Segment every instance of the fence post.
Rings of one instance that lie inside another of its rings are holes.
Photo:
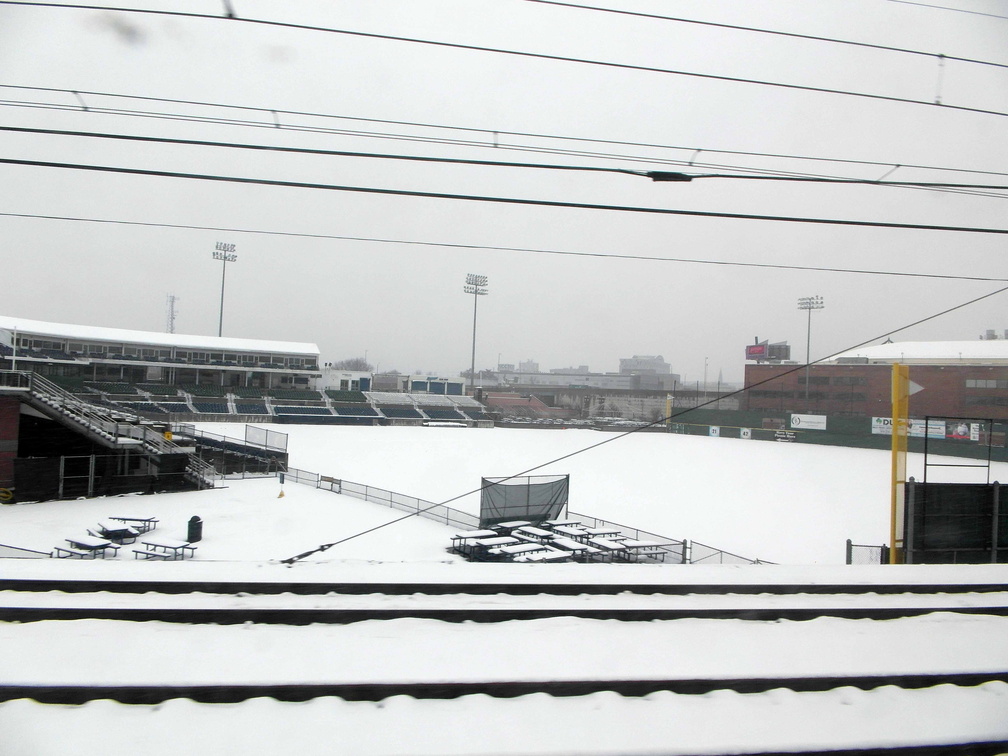
[[[998,546],[999,536],[999,481],[993,482],[992,503],[992,529],[991,536],[992,540],[991,547],[991,563],[997,563]]]
[[[88,492],[88,497],[91,498],[94,494],[94,484],[95,462],[95,455],[91,454],[89,461]]]
[[[853,545],[851,539],[846,539],[846,562],[847,566],[852,564],[852,557]]]
[[[65,461],[65,457],[61,456],[60,458],[59,471],[59,475],[58,498],[63,500],[64,486],[64,475],[65,469],[64,465]]]
[[[689,564],[688,548],[689,550],[689,543],[688,539],[684,539],[682,543],[682,559],[681,564]]]

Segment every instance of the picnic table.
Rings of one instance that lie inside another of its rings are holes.
[[[606,555],[611,557],[620,556],[626,554],[626,548],[621,543],[600,537],[590,538],[588,544],[602,551]]]
[[[507,545],[497,547],[490,550],[490,554],[514,556],[521,554],[526,554],[530,552],[545,551],[547,548],[537,543],[519,543],[515,544]]]
[[[543,562],[548,563],[569,561],[573,557],[572,552],[550,549],[521,555],[515,558],[515,562]]]
[[[518,528],[531,525],[531,522],[519,520],[517,521],[512,521],[500,523],[492,526],[495,531],[503,535],[509,535],[514,530]]]
[[[471,552],[472,558],[477,559],[482,559],[486,558],[490,550],[502,546],[510,545],[519,543],[519,539],[508,536],[498,536],[496,537],[476,539],[472,541]]]
[[[554,533],[550,531],[534,526],[529,525],[517,528],[512,531],[512,535],[521,538],[529,538],[538,542],[544,542],[554,538]]]
[[[587,533],[590,537],[595,537],[609,539],[620,536],[620,531],[618,528],[610,527],[595,527],[593,528],[585,528],[583,532]]]
[[[159,521],[156,517],[138,517],[116,516],[112,516],[108,519],[122,522],[137,529],[142,534],[150,531],[156,528]]]
[[[118,543],[133,543],[140,534],[139,530],[131,526],[124,524],[116,524],[98,521],[98,536],[103,537]]]
[[[466,556],[472,551],[472,541],[483,538],[494,537],[497,535],[496,531],[485,529],[479,530],[464,531],[454,534],[452,541],[452,549],[461,555]]]
[[[71,548],[84,552],[89,552],[95,556],[100,554],[103,559],[106,558],[107,551],[111,550],[114,556],[120,547],[109,540],[92,536],[78,536],[65,539]],[[56,547],[59,550],[63,547]]]
[[[582,527],[577,527],[573,525],[558,525],[553,528],[553,532],[571,538],[578,539],[586,537],[587,532],[582,525]]]
[[[142,541],[140,542],[149,549],[148,550],[156,552],[162,550],[166,553],[172,554],[172,559],[184,559],[188,550],[190,556],[194,555],[196,547],[187,541],[165,538],[159,538]]]
[[[639,555],[646,555],[652,558],[660,561],[664,561],[665,551],[661,548],[661,544],[656,541],[627,539],[620,542],[626,549],[630,558],[635,558]]]

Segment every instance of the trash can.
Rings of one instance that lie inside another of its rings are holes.
[[[188,522],[187,540],[191,543],[201,541],[202,537],[203,522],[199,516],[192,516]]]

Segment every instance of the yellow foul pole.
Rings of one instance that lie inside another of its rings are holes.
[[[903,501],[906,478],[906,465],[907,439],[909,428],[909,367],[895,362],[892,367],[892,433],[891,456],[891,486],[890,563],[894,564],[903,562],[903,516],[904,512]]]

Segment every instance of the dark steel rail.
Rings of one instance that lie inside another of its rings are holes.
[[[235,703],[254,698],[268,697],[287,702],[301,702],[329,695],[351,701],[379,701],[398,694],[420,699],[451,699],[467,695],[482,694],[497,698],[510,698],[536,693],[567,697],[610,691],[627,697],[639,697],[662,691],[699,696],[716,690],[730,690],[741,693],[758,693],[784,688],[799,692],[821,692],[849,686],[868,691],[883,686],[897,686],[903,689],[917,689],[946,684],[968,687],[996,681],[1008,682],[1008,670],[982,673],[954,673],[847,676],[753,678],[607,679],[583,680],[432,682],[373,683],[290,683],[234,685],[30,685],[0,684],[0,702],[29,697],[41,703],[77,705],[96,700],[109,699],[128,704],[157,704],[171,699],[188,698],[200,703]]]
[[[772,594],[777,595],[806,594],[828,595],[897,594],[975,593],[1008,592],[1008,583],[922,584],[893,583],[889,584],[722,584],[572,583],[418,582],[252,582],[59,579],[32,579],[0,578],[0,591],[89,593],[100,592],[125,593],[163,593],[168,594],[203,593],[275,595],[286,593],[301,595],[322,595],[332,593],[348,595],[382,594],[389,595],[434,595],[457,594],[482,595],[508,594],[513,595],[615,595],[621,593],[676,595]],[[528,565],[533,571],[541,566]]]
[[[653,608],[594,608],[590,607],[546,608],[505,607],[497,608],[336,608],[332,609],[276,608],[157,608],[87,607],[0,607],[0,622],[15,622],[94,619],[128,621],[155,621],[172,623],[229,625],[248,623],[281,625],[346,624],[371,620],[426,619],[457,623],[466,622],[490,623],[507,621],[558,618],[571,618],[637,622],[684,619],[730,619],[756,621],[792,620],[805,621],[823,617],[882,620],[921,616],[937,612],[953,612],[958,614],[1008,616],[1008,606],[988,607],[964,607],[952,605],[932,607],[743,608],[685,609]]]

